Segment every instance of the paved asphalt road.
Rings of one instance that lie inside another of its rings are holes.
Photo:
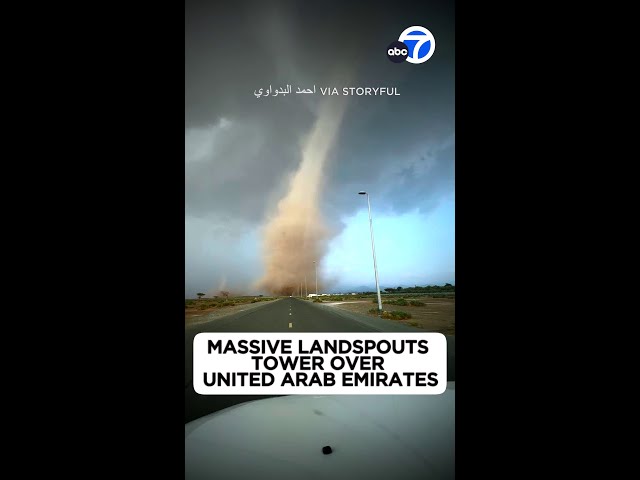
[[[325,305],[321,305],[296,298],[284,298],[266,303],[231,315],[196,324],[185,328],[185,423],[230,406],[252,400],[272,397],[273,396],[199,395],[193,390],[192,380],[193,340],[196,334],[203,332],[394,332],[405,331],[422,332],[423,330],[410,327],[388,320],[356,314]],[[454,337],[448,337],[448,380],[455,380],[454,350],[455,346]]]

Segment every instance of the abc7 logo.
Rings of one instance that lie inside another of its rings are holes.
[[[406,61],[410,63],[417,64],[423,63],[430,59],[434,53],[435,49],[435,39],[432,33],[424,27],[417,26],[413,26],[404,30],[397,41],[391,43],[387,48],[387,56],[389,60],[395,63],[400,63]]]

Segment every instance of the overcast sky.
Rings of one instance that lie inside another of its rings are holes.
[[[357,196],[359,189],[370,192],[381,287],[455,283],[454,178],[455,153],[454,2],[393,3],[389,2],[314,2],[197,2],[185,2],[185,296],[191,298],[198,292],[213,294],[222,289],[254,294],[250,287],[263,274],[262,228],[287,190],[290,178],[301,163],[301,144],[313,127],[322,100],[319,87],[396,87],[401,96],[350,96],[336,143],[325,166],[319,209],[332,234],[326,256],[320,260],[319,273],[333,292],[375,285],[365,196]],[[390,63],[385,50],[407,26],[420,25],[432,31],[436,41],[435,54],[424,64]],[[255,98],[255,90],[280,87],[305,88],[316,86],[316,94]]]

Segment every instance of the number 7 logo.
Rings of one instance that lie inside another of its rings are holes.
[[[435,39],[432,33],[424,27],[418,26],[413,26],[404,30],[401,34],[398,40],[406,45],[409,51],[406,61],[410,63],[417,64],[423,63],[430,59],[435,50]]]

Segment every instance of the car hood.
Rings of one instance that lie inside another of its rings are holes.
[[[444,394],[436,395],[343,395],[321,396],[294,395],[257,400],[231,407],[185,424],[185,479],[219,478],[230,479],[260,478],[303,479],[351,479],[355,478],[378,479],[453,479],[455,462],[455,381],[450,381]],[[323,454],[322,448],[329,445],[333,453]]]

